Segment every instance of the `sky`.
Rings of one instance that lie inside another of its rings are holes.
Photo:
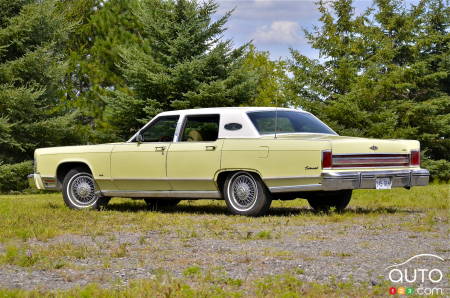
[[[289,50],[290,46],[303,54],[311,58],[319,58],[318,52],[311,48],[304,36],[303,29],[311,30],[313,26],[319,24],[318,20],[320,15],[314,0],[217,0],[220,6],[216,16],[224,15],[227,11],[236,8],[227,25],[228,30],[224,34],[225,39],[232,39],[236,47],[252,40],[258,50],[270,51],[272,59],[285,58],[290,57]],[[355,14],[359,14],[372,5],[372,0],[354,0]],[[415,0],[404,0],[405,4],[416,2]]]

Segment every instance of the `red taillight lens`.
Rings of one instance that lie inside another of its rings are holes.
[[[322,168],[331,168],[332,166],[332,152],[330,151],[322,151]]]
[[[420,166],[420,151],[414,150],[416,151],[411,151],[410,158],[410,165],[415,166]]]

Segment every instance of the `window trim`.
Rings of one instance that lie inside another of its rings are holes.
[[[137,143],[136,140],[137,135],[148,128],[150,126],[154,124],[162,118],[171,117],[178,117],[177,121],[177,125],[173,136],[172,141],[160,142],[142,142],[143,144],[152,143],[170,143],[175,142],[175,138],[177,137],[177,130],[179,126],[182,116],[179,114],[175,114],[173,115],[165,115],[157,116],[153,118],[145,125],[134,134],[127,142],[128,143]]]
[[[281,132],[277,132],[270,134],[261,134],[256,126],[251,119],[249,114],[251,113],[264,112],[271,111],[275,112],[275,110],[269,110],[265,111],[249,111],[244,113],[247,117],[249,121],[260,137],[269,136],[283,135],[302,134],[317,134],[330,135],[334,135],[338,136],[340,135],[336,132],[324,122],[317,117],[313,114],[309,112],[303,111],[293,111],[291,112],[299,113],[308,114],[315,118],[323,124],[335,134],[323,133],[302,132],[286,133]]]
[[[181,125],[177,135],[177,130],[175,134],[177,139],[173,142],[186,143],[211,143],[215,142],[220,139],[219,138],[220,132],[220,127],[221,115],[222,114],[219,113],[215,114],[187,114],[183,115]],[[217,139],[213,141],[189,142],[181,140],[185,127],[187,123],[188,117],[197,117],[219,116],[218,130]]]

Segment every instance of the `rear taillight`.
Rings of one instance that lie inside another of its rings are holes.
[[[413,166],[420,166],[420,151],[416,150],[412,151],[411,150],[410,159],[410,165]]]
[[[332,152],[327,150],[328,151],[322,151],[322,167],[323,169],[327,168],[331,168],[332,166]]]

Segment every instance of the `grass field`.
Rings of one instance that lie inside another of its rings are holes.
[[[57,274],[71,282],[75,277],[65,275],[75,272],[82,275],[88,268],[102,273],[88,283],[58,290],[58,286],[50,287],[43,286],[29,287],[0,282],[0,296],[96,296],[100,297],[119,296],[139,296],[184,297],[213,295],[218,296],[317,296],[361,296],[386,295],[388,286],[385,281],[367,282],[329,278],[325,281],[308,279],[303,269],[289,266],[299,258],[306,264],[320,258],[327,258],[344,263],[356,257],[357,252],[337,251],[332,248],[323,249],[317,257],[312,253],[302,253],[288,247],[281,250],[276,243],[291,243],[293,238],[298,243],[322,243],[340,234],[351,239],[353,227],[361,227],[375,236],[386,230],[402,233],[410,240],[424,236],[444,242],[448,234],[449,198],[450,184],[442,184],[408,190],[402,189],[387,191],[355,190],[349,209],[344,212],[324,214],[312,212],[304,200],[284,201],[274,201],[268,217],[252,218],[229,215],[223,201],[184,201],[175,208],[158,211],[149,211],[143,202],[117,198],[112,200],[108,207],[101,211],[73,211],[65,207],[60,194],[0,195],[0,278],[14,278],[14,272],[22,271],[26,274],[41,272]],[[226,264],[234,261],[233,253],[212,251],[204,254],[212,260],[203,262],[201,257],[195,258],[187,252],[201,250],[205,243],[248,246],[248,250],[235,254],[242,268],[253,271],[248,278],[242,278],[242,269],[233,276]],[[121,270],[120,260],[137,263],[134,267],[145,268],[154,257],[153,265],[162,266],[153,270],[150,277],[134,278],[124,282],[107,274],[115,270]],[[269,265],[260,265],[267,259],[285,264],[282,270],[267,275]],[[370,237],[357,243],[370,253],[372,244]],[[436,252],[448,256],[449,251],[444,244],[435,248]],[[327,236],[319,227],[330,227],[337,232]],[[95,245],[85,241],[67,241],[67,239],[91,239]],[[262,261],[255,262],[252,255],[254,249]],[[317,227],[317,231],[307,233],[301,232],[310,227]],[[176,250],[171,252],[161,248],[175,246]],[[221,266],[214,265],[214,258],[221,260]],[[126,238],[122,240],[120,235],[133,235]],[[172,239],[175,242],[165,243],[165,239]]]

